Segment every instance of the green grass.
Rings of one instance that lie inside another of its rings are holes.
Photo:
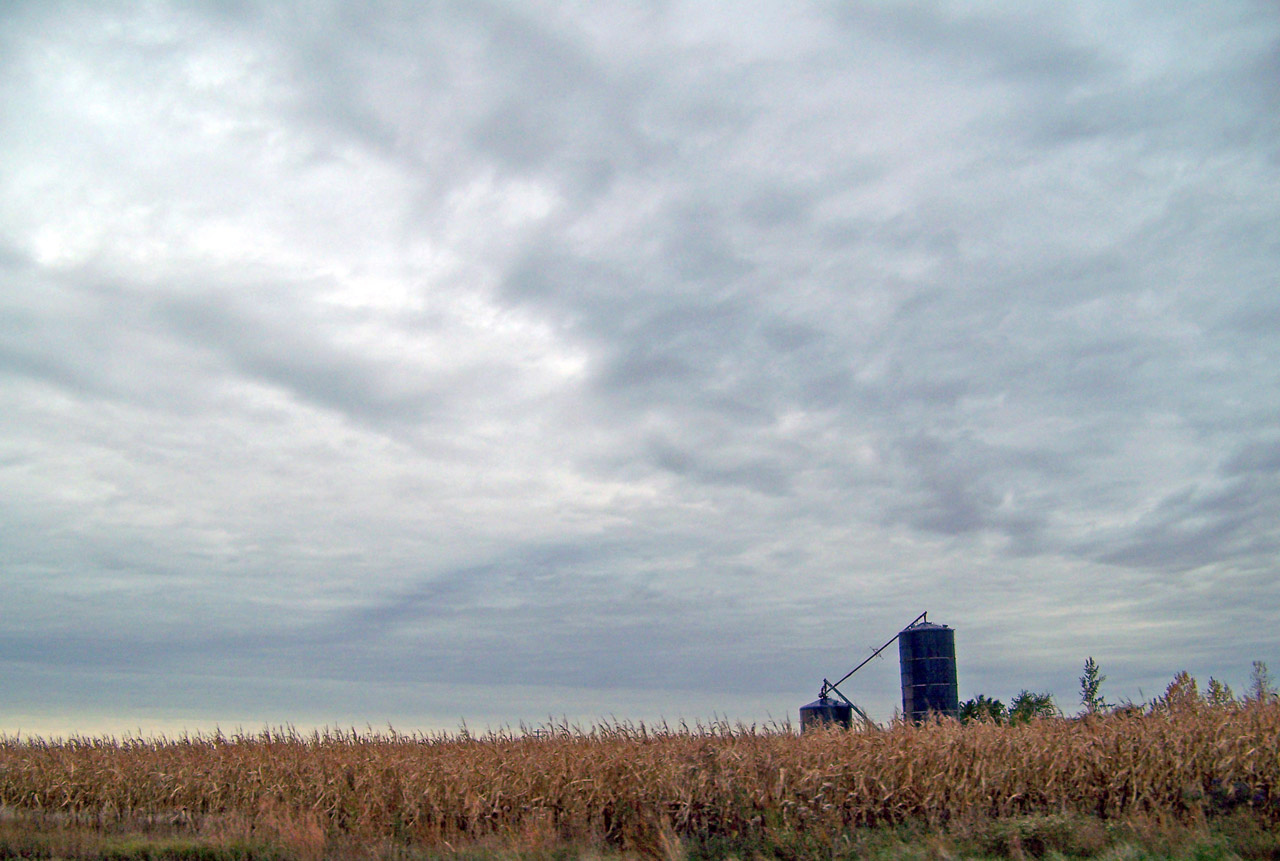
[[[10,821],[0,828],[0,859],[49,859],[53,861],[294,861],[300,856],[281,847],[238,840],[227,841],[189,836],[105,833],[84,827],[43,826],[28,822]]]
[[[466,846],[425,849],[389,844],[371,846],[354,843],[302,847],[188,834],[108,833],[85,826],[49,825],[13,820],[0,825],[0,859],[48,859],[52,861],[326,861],[342,859],[377,861],[569,861],[580,858],[616,861],[623,859],[663,858],[684,861],[801,861],[807,859],[893,861],[1017,859],[1124,861],[1219,861],[1280,859],[1280,831],[1266,821],[1241,813],[1194,825],[1158,820],[1109,821],[1075,814],[1023,816],[934,827],[918,824],[851,829],[825,834],[808,831],[777,831],[767,837],[729,834],[682,840],[666,831],[649,844],[618,850],[599,845],[520,845],[519,841],[486,841]]]

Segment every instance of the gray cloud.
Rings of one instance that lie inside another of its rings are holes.
[[[1007,10],[943,3],[717,5],[621,2],[584,8],[496,3],[292,7],[244,2],[129,10],[17,5],[0,17],[0,279],[0,600],[0,661],[11,713],[55,727],[240,720],[495,721],[730,708],[746,719],[784,715],[924,608],[959,629],[965,692],[1051,687],[1069,705],[1083,656],[1094,654],[1125,697],[1156,692],[1182,667],[1241,683],[1252,659],[1280,661],[1264,631],[1277,603],[1276,302],[1280,21],[1270,4],[1240,1],[1198,10],[1136,4]],[[878,715],[894,707],[893,667],[872,667],[855,693]]]

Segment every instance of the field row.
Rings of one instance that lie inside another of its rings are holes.
[[[0,739],[0,804],[13,815],[44,817],[47,823],[164,823],[197,831],[214,829],[355,837],[429,847],[501,837],[527,843],[591,840],[614,846],[651,845],[665,833],[684,838],[814,831],[834,833],[856,827],[922,822],[935,826],[968,820],[1056,813],[1100,817],[1164,816],[1187,820],[1244,811],[1273,824],[1280,820],[1280,705],[1254,704],[1241,709],[1192,708],[1163,712],[1035,721],[1022,727],[944,722],[918,727],[900,724],[880,731],[826,731],[802,735],[773,729],[716,726],[678,729],[620,725],[578,731],[560,726],[534,734],[436,737],[328,732],[304,735],[287,730],[232,737],[217,735],[155,741],[102,739]]]

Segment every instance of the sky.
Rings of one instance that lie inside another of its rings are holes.
[[[0,11],[0,732],[45,734],[146,733],[278,725],[447,730],[605,720],[782,722],[922,612],[955,629],[960,698],[1047,690],[1072,714],[1086,656],[1100,663],[1109,700],[1153,698],[1179,670],[1245,688],[1253,660],[1280,662],[1280,9],[1270,0],[1211,3],[762,0],[593,0],[589,2],[9,2]],[[841,687],[877,720],[901,705],[894,649]]]

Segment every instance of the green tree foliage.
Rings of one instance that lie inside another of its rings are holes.
[[[1030,722],[1035,719],[1057,717],[1062,714],[1057,707],[1051,694],[1034,692],[1024,689],[1011,701],[1009,712],[1009,723],[1013,724]]]
[[[1238,705],[1235,696],[1230,686],[1217,680],[1216,678],[1210,677],[1204,697],[1209,705],[1216,708],[1226,708]]]
[[[1106,676],[1101,674],[1098,663],[1090,655],[1084,665],[1083,675],[1079,678],[1081,689],[1081,702],[1087,714],[1095,714],[1109,710],[1110,706],[1105,701],[1100,692],[1102,682],[1106,680]]]
[[[1101,693],[1101,686],[1107,677],[1101,673],[1098,663],[1091,656],[1085,661],[1080,683],[1080,700],[1084,714],[1142,714],[1150,712],[1175,712],[1192,709],[1235,709],[1243,703],[1258,702],[1269,703],[1280,702],[1280,693],[1265,663],[1255,660],[1248,690],[1242,699],[1237,699],[1230,686],[1211,677],[1204,693],[1200,692],[1197,680],[1186,670],[1177,672],[1162,695],[1147,703],[1123,700],[1118,704],[1107,703]],[[961,704],[959,714],[960,720],[965,723],[1021,724],[1037,719],[1062,717],[1051,693],[1040,693],[1024,689],[1006,706],[1001,701],[981,694]]]
[[[1202,704],[1197,681],[1186,670],[1177,673],[1167,687],[1163,696],[1157,698],[1152,704],[1152,709],[1158,711],[1175,711],[1193,708]]]
[[[1007,719],[1007,711],[1005,706],[1000,700],[987,697],[986,695],[980,694],[978,696],[961,704],[959,716],[963,723],[983,722],[999,724],[1005,723]]]
[[[1276,688],[1266,664],[1261,661],[1253,661],[1252,670],[1249,689],[1245,697],[1246,701],[1263,703],[1276,701],[1278,697]]]

